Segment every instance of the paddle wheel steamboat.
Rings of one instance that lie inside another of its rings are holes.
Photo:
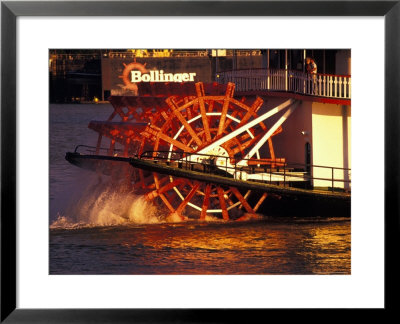
[[[237,221],[260,218],[278,210],[286,212],[291,208],[309,210],[311,203],[327,210],[333,205],[340,209],[343,216],[350,216],[351,176],[348,162],[335,167],[317,164],[319,154],[316,149],[323,146],[318,140],[327,119],[339,117],[342,121],[341,150],[349,151],[348,142],[349,117],[351,92],[351,77],[347,75],[308,74],[304,72],[286,69],[240,69],[215,73],[214,82],[203,82],[196,79],[196,73],[169,73],[165,70],[150,69],[148,65],[138,63],[136,57],[132,63],[123,64],[124,70],[118,77],[125,84],[108,99],[114,109],[107,120],[92,120],[87,126],[99,135],[93,147],[78,145],[74,151],[66,153],[66,159],[71,163],[109,178],[121,190],[131,191],[143,195],[149,201],[165,209],[170,221],[205,220]],[[303,164],[292,160],[295,154],[304,156]],[[295,153],[295,145],[301,146],[301,153]],[[341,160],[348,158],[345,152]]]

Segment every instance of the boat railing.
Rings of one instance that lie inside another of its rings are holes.
[[[318,74],[311,74],[300,71],[284,69],[251,69],[247,70],[241,70],[221,72],[216,74],[215,78],[218,83],[226,83],[231,82],[235,83],[235,90],[239,92],[258,91],[282,91],[306,95],[330,98],[345,99],[351,99],[351,76],[347,75]]]
[[[110,151],[110,148],[102,147],[91,146],[87,145],[84,145],[80,144],[82,145],[77,145],[74,150],[74,154],[75,153],[83,154],[82,153],[93,155],[98,155],[104,153],[105,155],[109,155]],[[113,152],[118,155],[119,152],[124,152],[124,150],[123,150],[115,148],[114,147]],[[81,149],[83,148],[84,150]]]
[[[283,159],[246,159],[238,161],[232,161],[230,157],[195,153],[160,151],[146,151],[136,157],[140,159],[150,160],[156,163],[164,163],[167,165],[174,165],[179,168],[194,171],[195,166],[201,167],[197,171],[205,172],[209,174],[217,173],[219,175],[233,177],[239,180],[247,180],[250,175],[259,174],[255,181],[259,180],[263,182],[285,186],[295,186],[295,183],[304,182],[303,187],[310,189],[317,188],[327,188],[331,191],[351,191],[351,169],[349,168],[287,162]],[[216,160],[225,162],[220,166],[216,164]],[[226,171],[222,174],[220,171]]]
[[[238,160],[225,156],[183,152],[177,151],[146,151],[140,154],[133,154],[127,157],[124,150],[114,148],[111,153],[110,148],[83,145],[77,145],[73,153],[80,154],[113,157],[119,158],[123,156],[125,159],[136,158],[192,171],[197,171],[205,173],[234,178],[238,180],[247,180],[258,181],[283,186],[298,186],[299,182],[303,183],[302,187],[306,189],[325,188],[331,191],[351,191],[351,169],[341,167],[327,166],[289,162],[282,158],[270,159],[271,158],[249,159],[242,159]]]

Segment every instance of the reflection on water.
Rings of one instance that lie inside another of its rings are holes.
[[[96,133],[86,128],[91,119],[106,120],[112,110],[111,105],[50,105],[50,274],[351,274],[350,220],[338,218],[276,218],[266,217],[261,220],[245,223],[208,223],[192,222],[184,224],[165,223],[164,217],[158,209],[144,201],[141,196],[116,194],[100,184],[94,174],[71,165],[65,159],[65,154],[79,144],[92,145],[96,143]]]
[[[350,274],[350,221],[337,219],[321,220],[266,219],[261,221],[247,223],[229,224],[192,223],[188,224],[163,224],[111,227],[99,227],[75,229],[52,229],[50,237],[50,273],[77,274],[93,273],[110,274]]]

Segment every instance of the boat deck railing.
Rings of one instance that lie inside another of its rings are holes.
[[[112,156],[120,160],[138,159],[156,164],[162,164],[169,167],[233,178],[237,180],[247,180],[272,184],[288,187],[292,186],[296,187],[300,186],[306,189],[319,189],[328,190],[333,192],[339,191],[351,192],[351,169],[347,168],[287,162],[282,158],[272,159],[263,158],[257,159],[248,159],[234,160],[227,156],[211,155],[205,154],[170,151],[146,151],[140,154],[134,154],[126,157],[125,150],[115,149]],[[109,148],[97,148],[93,146],[83,145],[78,145],[75,149],[74,153],[89,155],[103,156],[110,160]]]
[[[231,82],[235,83],[235,91],[241,92],[262,91],[282,91],[297,94],[336,99],[351,100],[351,75],[344,75],[322,74],[321,73],[311,74],[296,70],[282,69],[249,69],[247,70],[240,70],[220,72],[215,75],[215,80],[220,83],[226,83]]]
[[[84,152],[92,155],[97,154],[95,155],[103,153],[106,155],[109,155],[110,149],[110,148],[103,147],[105,148],[99,147],[101,148],[98,147],[80,144],[81,145],[77,145],[74,150],[74,153],[80,153],[82,152],[81,148],[85,148]],[[117,155],[124,152],[124,150],[114,148],[113,151]]]
[[[182,152],[158,151],[146,151],[136,157],[145,160],[150,160],[156,163],[163,163],[167,165],[194,171],[198,171],[210,174],[216,173],[223,176],[233,177],[239,180],[261,181],[267,183],[272,183],[284,186],[296,186],[296,183],[303,182],[305,187],[311,189],[318,187],[321,189],[326,188],[331,191],[350,191],[351,185],[351,169],[347,168],[287,162],[283,159],[241,159],[239,164],[236,160],[232,161],[230,157],[214,155]],[[223,161],[222,166],[216,163]]]

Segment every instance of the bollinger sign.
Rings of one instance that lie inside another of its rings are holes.
[[[196,73],[166,73],[162,70],[149,71],[149,73],[143,73],[139,70],[131,70],[131,83],[144,82],[193,82],[196,75]]]

